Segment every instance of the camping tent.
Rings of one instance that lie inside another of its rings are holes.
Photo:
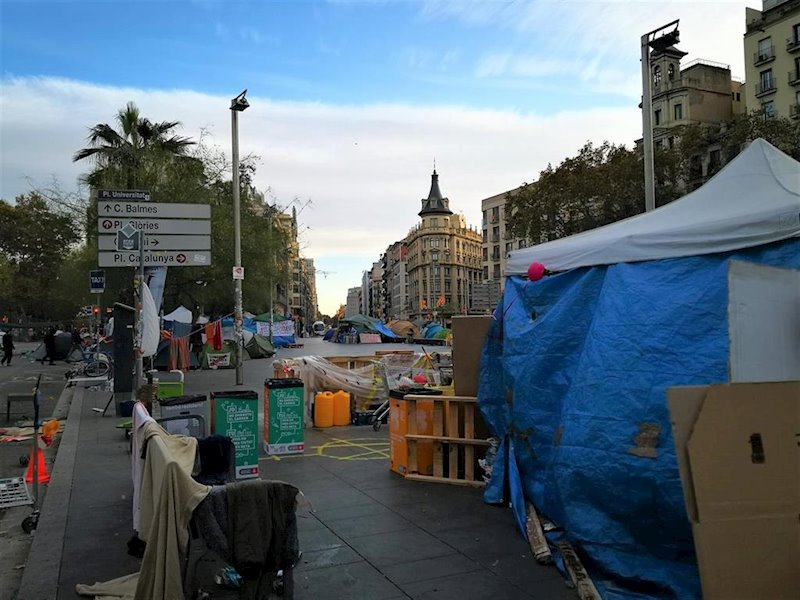
[[[249,357],[253,359],[260,358],[270,357],[274,355],[275,351],[268,338],[257,334],[253,334],[250,340],[245,345],[245,349],[247,352]]]
[[[419,337],[419,328],[409,321],[403,320],[397,321],[389,321],[388,326],[394,333],[403,338],[407,337],[408,330],[412,329],[414,338]]]
[[[547,534],[551,542],[562,534],[579,549],[604,599],[667,597],[694,598],[701,596],[690,524],[686,514],[666,401],[667,387],[725,382],[729,380],[728,294],[730,265],[737,261],[800,269],[800,164],[758,139],[702,188],[655,211],[582,234],[515,252],[511,255],[507,282],[482,354],[479,391],[480,407],[495,435],[503,439],[484,498],[489,502],[501,501],[507,483],[517,520],[524,532],[525,499],[564,530]],[[534,283],[520,276],[533,260],[541,262],[551,271],[565,271]]]
[[[246,327],[251,326],[253,332],[269,339],[270,326],[272,329],[272,342],[274,347],[278,348],[287,346],[296,343],[295,330],[295,324],[292,319],[273,313],[271,326],[269,313],[263,313],[252,318],[251,324],[245,323]]]
[[[377,319],[360,314],[356,314],[339,320],[340,325],[346,325],[356,330],[359,334],[364,333],[379,333],[378,329],[375,326]]]
[[[163,328],[172,332],[174,337],[186,337],[191,333],[192,325],[192,311],[182,306],[180,306],[172,312],[162,317],[163,324]]]

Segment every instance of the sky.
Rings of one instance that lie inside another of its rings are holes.
[[[443,193],[472,226],[481,227],[480,200],[534,180],[542,169],[574,154],[586,141],[630,144],[641,135],[639,39],[642,34],[679,18],[684,62],[701,58],[731,65],[733,76],[744,77],[743,35],[745,6],[760,8],[760,2],[574,1],[362,0],[225,2],[221,0],[151,1],[100,0],[51,2],[0,0],[0,197],[9,200],[19,194],[57,182],[64,191],[79,191],[78,177],[88,166],[71,162],[74,151],[85,146],[89,126],[112,122],[116,112],[131,100],[153,121],[180,120],[182,135],[196,138],[202,133],[223,152],[230,153],[230,99],[246,87],[251,108],[239,115],[240,153],[258,156],[255,185],[271,194],[280,206],[299,209],[301,253],[315,260],[320,311],[332,315],[346,300],[347,288],[360,285],[361,275],[394,242],[404,238],[419,219],[420,200],[427,196],[434,159]]]

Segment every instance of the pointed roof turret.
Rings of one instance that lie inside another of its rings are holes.
[[[434,167],[431,177],[431,186],[428,198],[422,200],[422,209],[418,214],[419,216],[435,214],[440,214],[451,215],[453,214],[449,207],[449,203],[447,199],[442,196],[439,186],[438,179],[438,175]]]

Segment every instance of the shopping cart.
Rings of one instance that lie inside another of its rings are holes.
[[[425,353],[416,355],[400,354],[386,355],[380,361],[383,368],[381,370],[388,395],[384,402],[371,413],[370,420],[374,431],[379,431],[384,420],[390,412],[390,403],[392,398],[402,398],[406,394],[421,394],[442,395],[441,390],[433,390],[419,383],[421,377],[424,377],[426,383],[437,386],[441,384],[441,376],[429,354]]]

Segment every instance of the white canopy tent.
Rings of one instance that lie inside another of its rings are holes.
[[[192,312],[188,309],[182,306],[180,306],[167,315],[163,316],[163,320],[168,321],[175,321],[180,323],[191,324],[192,322]]]
[[[588,266],[633,262],[734,251],[800,236],[800,163],[759,137],[701,188],[665,206],[609,225],[568,237],[512,252],[509,257],[506,275],[524,275],[532,262],[540,262],[549,270],[555,272]]]

